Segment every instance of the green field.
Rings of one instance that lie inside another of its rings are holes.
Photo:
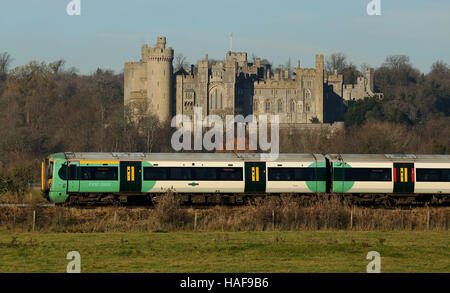
[[[97,233],[82,234],[64,233],[23,233],[17,234],[4,232],[0,233],[0,272],[64,272],[69,261],[65,256],[70,251],[75,250],[81,253],[81,272],[361,272],[365,272],[369,260],[365,260],[368,252],[374,250],[381,254],[381,272],[450,272],[449,232],[371,232],[325,231],[323,232],[244,232],[222,233],[184,232],[168,233]]]

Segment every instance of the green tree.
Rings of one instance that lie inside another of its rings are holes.
[[[346,126],[359,125],[364,123],[368,120],[383,120],[383,110],[381,101],[376,98],[372,97],[372,98],[368,97],[357,101],[349,107],[347,112],[344,117]]]

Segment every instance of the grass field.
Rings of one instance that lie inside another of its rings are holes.
[[[336,231],[306,232],[245,232],[215,233],[207,232],[139,233],[20,233],[0,232],[0,272],[65,272],[68,261],[65,254],[76,249],[81,255],[81,272],[260,272],[366,272],[366,267],[370,260],[366,260],[367,252],[374,250],[381,254],[381,272],[450,272],[449,231],[439,232],[370,232]]]

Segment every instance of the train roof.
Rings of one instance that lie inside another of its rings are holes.
[[[106,153],[78,152],[68,152],[51,155],[54,157],[58,157],[70,160],[108,160],[137,161],[144,160],[153,161],[157,160],[178,161],[229,161],[271,161],[264,157],[271,154],[264,153],[198,153],[127,153],[123,152],[119,153],[110,152]],[[280,154],[273,161],[289,162],[302,161],[324,161],[325,157],[320,154]]]
[[[450,162],[450,155],[431,155],[401,154],[329,154],[325,156],[331,161],[334,162],[338,161],[369,162],[379,161],[384,162],[388,161],[393,162],[429,162]]]
[[[148,161],[164,160],[169,161],[261,161],[276,161],[285,162],[308,161],[324,161],[326,156],[332,162],[342,161],[365,162],[422,162],[450,162],[450,155],[427,155],[405,154],[329,154],[325,155],[319,154],[308,154],[286,153],[279,154],[275,160],[269,160],[263,156],[271,154],[253,153],[188,153],[184,152],[170,153],[139,153],[117,152],[67,152],[65,153],[59,153],[51,155],[51,157],[72,160],[100,160],[141,161],[141,160]]]

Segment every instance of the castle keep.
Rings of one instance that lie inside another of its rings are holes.
[[[173,67],[172,63],[175,51],[171,48],[166,48],[166,37],[158,37],[157,42],[154,48],[143,45],[141,51],[141,62],[131,62],[125,63],[124,74],[124,101],[125,105],[132,105],[133,110],[140,106],[145,105],[145,112],[154,113],[162,122],[171,118],[172,111],[171,107],[173,96]]]
[[[287,70],[272,70],[270,64],[263,62],[258,58],[250,63],[247,58],[247,53],[237,52],[228,52],[224,61],[209,60],[207,55],[188,70],[181,67],[177,72],[173,72],[174,49],[166,47],[166,37],[158,37],[154,47],[142,46],[140,62],[125,62],[124,77],[124,103],[132,108],[134,114],[151,113],[158,117],[160,121],[166,121],[177,114],[186,115],[192,119],[194,106],[201,107],[203,116],[215,114],[223,117],[228,114],[235,115],[244,115],[277,114],[282,125],[294,126],[315,123],[331,123],[342,120],[348,101],[376,95],[373,91],[373,69],[368,69],[365,77],[359,77],[357,85],[344,85],[342,75],[335,73],[329,73],[324,70],[324,55],[316,55],[315,68],[302,68],[299,60],[297,67],[291,71]]]

